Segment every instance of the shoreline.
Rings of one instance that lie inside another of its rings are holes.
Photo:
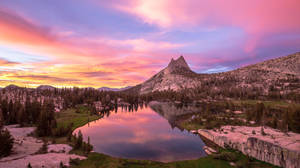
[[[121,158],[111,157],[111,156],[95,152],[92,152],[88,154],[84,154],[81,150],[71,150],[71,155],[76,155],[80,157],[84,156],[83,160],[76,161],[76,165],[71,165],[71,167],[88,167],[92,166],[96,164],[98,165],[102,165],[102,167],[107,167],[111,164],[111,167],[116,167],[116,162],[119,167],[125,167],[129,165],[132,166],[137,165],[147,167],[164,167],[168,168],[175,167],[181,165],[181,167],[194,167],[198,164],[198,167],[204,166],[209,167],[215,167],[219,168],[228,167],[232,167],[231,162],[224,160],[216,158],[212,155],[208,155],[208,156],[192,160],[188,160],[172,162],[168,163],[157,162],[148,160],[142,160]],[[72,122],[64,116],[72,117],[72,121],[76,121],[76,124],[74,124],[74,128],[72,132],[78,128],[87,124],[90,122],[97,120],[101,118],[100,116],[92,116],[97,118],[89,121],[87,118],[90,116],[86,112],[82,111],[80,114],[76,113],[74,109],[70,109],[60,112],[60,117],[58,121],[63,125]],[[62,137],[44,137],[49,141],[54,140],[58,142],[53,145],[69,145],[68,141],[66,136]],[[52,155],[49,159],[53,158],[52,162],[58,156],[57,153],[50,153]],[[263,167],[274,167],[263,163],[257,163]],[[66,165],[69,165],[69,160],[62,162]],[[247,158],[243,157],[243,161]],[[32,163],[31,166],[35,167]],[[242,161],[241,159],[236,161]],[[22,166],[28,166],[26,164]],[[60,155],[63,153],[58,153]],[[56,163],[57,165],[60,163]],[[38,166],[41,167],[41,165]]]

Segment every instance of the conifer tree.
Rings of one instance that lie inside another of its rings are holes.
[[[261,123],[263,116],[264,110],[265,108],[263,103],[257,103],[255,109],[255,119],[256,123]]]
[[[291,129],[295,132],[300,133],[300,108],[298,107],[299,108],[294,107],[293,116],[292,115]]]
[[[8,156],[11,152],[13,145],[14,140],[12,136],[10,134],[8,130],[1,128],[0,131],[0,157]]]
[[[38,123],[37,130],[39,136],[47,136],[52,134],[52,128],[56,127],[56,123],[54,113],[54,107],[53,102],[49,101],[45,102],[42,108],[41,115],[40,113],[40,118]]]
[[[77,136],[75,144],[75,149],[80,149],[82,146],[83,140],[83,136],[81,130],[79,130],[78,134],[78,138]]]

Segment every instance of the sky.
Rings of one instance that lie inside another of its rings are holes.
[[[0,88],[12,84],[28,87],[36,87],[40,85],[50,85],[58,87],[117,87],[133,86],[146,80],[166,66],[171,59],[183,55],[192,70],[198,73],[211,73],[227,71],[265,60],[294,53],[300,51],[300,0],[165,0],[62,0],[0,0]]]

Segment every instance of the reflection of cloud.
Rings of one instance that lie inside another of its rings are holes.
[[[149,108],[144,108],[134,112],[122,112],[118,109],[118,113],[110,113],[109,117],[105,117],[95,122],[91,122],[88,127],[84,126],[74,131],[76,132],[80,129],[86,139],[89,135],[95,151],[108,154],[113,156],[144,159],[150,159],[164,161],[169,161],[187,159],[195,158],[200,156],[202,149],[202,141],[196,136],[188,134],[177,129],[172,130],[171,127],[165,119]]]

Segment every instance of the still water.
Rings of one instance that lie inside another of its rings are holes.
[[[128,111],[119,107],[117,111],[112,111],[99,120],[91,122],[88,124],[75,130],[76,134],[80,129],[83,134],[85,141],[87,141],[87,137],[90,137],[90,141],[94,148],[94,151],[116,157],[152,160],[166,162],[191,159],[194,159],[205,156],[205,152],[203,150],[204,143],[199,136],[192,134],[187,131],[182,131],[177,128],[172,128],[167,119],[166,119],[149,107],[139,108],[135,111]]]

